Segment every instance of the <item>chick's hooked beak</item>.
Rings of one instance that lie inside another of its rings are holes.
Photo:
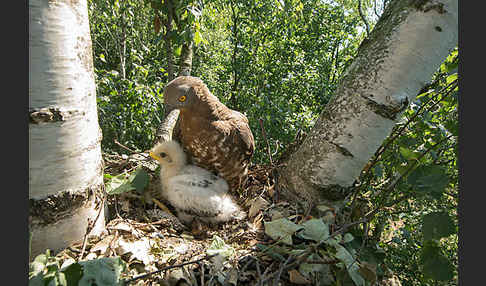
[[[158,161],[162,159],[161,158],[151,151],[149,151],[149,155],[154,159]]]

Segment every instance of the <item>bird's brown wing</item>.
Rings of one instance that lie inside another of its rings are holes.
[[[224,133],[228,137],[225,141],[229,143],[230,142],[235,146],[237,146],[246,157],[250,158],[253,154],[255,149],[255,145],[254,138],[248,123],[246,116],[237,111],[231,110],[231,115],[225,120],[214,121],[212,124],[220,133]]]

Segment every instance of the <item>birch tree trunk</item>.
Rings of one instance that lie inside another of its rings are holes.
[[[91,41],[86,0],[75,1],[61,0],[56,1],[42,0],[29,0],[29,111],[30,115],[29,130],[29,228],[32,233],[32,248],[31,259],[48,248],[54,251],[64,248],[73,242],[82,240],[87,230],[88,219],[96,221],[90,234],[97,234],[105,228],[103,196],[103,174],[101,152],[101,130],[98,124]]]
[[[321,202],[335,206],[344,198],[366,164],[400,118],[402,112],[415,97],[421,88],[427,83],[449,53],[458,43],[458,0],[446,0],[420,1],[414,0],[397,0],[389,3],[386,9],[368,38],[360,46],[356,57],[343,76],[333,97],[302,144],[279,171],[279,186],[283,195],[298,201],[304,201],[304,205],[307,209]]]

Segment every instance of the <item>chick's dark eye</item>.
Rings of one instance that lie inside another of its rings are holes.
[[[163,152],[161,154],[160,152],[160,157],[163,158],[167,156],[167,154]]]

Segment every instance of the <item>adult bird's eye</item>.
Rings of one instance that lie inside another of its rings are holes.
[[[161,154],[160,152],[160,157],[163,158],[167,156],[167,154],[163,152]]]
[[[180,97],[179,100],[180,102],[184,102],[186,100],[186,96],[184,95]]]

